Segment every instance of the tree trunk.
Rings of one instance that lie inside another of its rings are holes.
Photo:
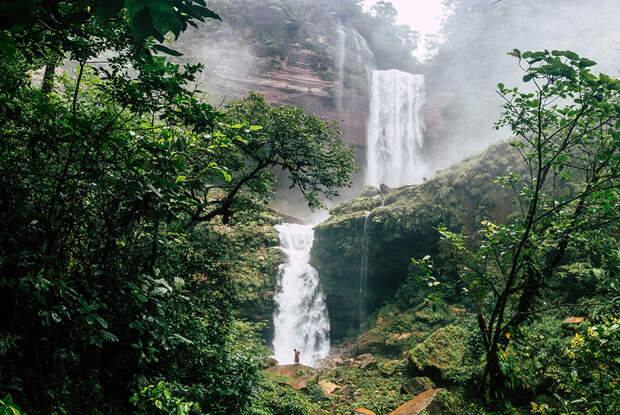
[[[56,66],[54,63],[46,65],[42,83],[41,90],[44,94],[48,94],[52,91],[54,83],[54,78]]]

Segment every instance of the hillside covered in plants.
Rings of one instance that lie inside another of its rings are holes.
[[[10,0],[0,2],[0,415],[120,414],[299,415],[608,415],[620,413],[619,190],[620,166],[620,83],[613,41],[618,33],[613,2],[501,0],[399,2],[348,0]],[[441,30],[425,38],[400,20],[432,4],[440,8]],[[422,44],[427,49],[424,61],[413,55]]]

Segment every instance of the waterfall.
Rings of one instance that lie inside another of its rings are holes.
[[[359,301],[358,306],[358,317],[360,328],[366,317],[366,297],[368,273],[368,255],[369,249],[368,245],[369,239],[368,234],[369,218],[372,211],[367,211],[365,216],[363,230],[362,254],[360,266],[359,285],[359,293],[358,297]]]
[[[338,110],[342,110],[343,99],[344,89],[344,69],[346,54],[346,33],[344,27],[340,22],[338,29],[338,47],[336,65],[336,69],[338,74],[338,78],[336,96],[336,106]]]
[[[278,287],[275,298],[277,306],[274,315],[274,332],[273,347],[276,360],[281,364],[293,363],[294,349],[298,349],[301,353],[300,362],[307,365],[311,365],[329,354],[329,321],[324,297],[319,286],[319,277],[317,271],[309,264],[310,254],[314,236],[312,225],[303,225],[284,223],[276,226],[280,239],[281,248],[287,257],[286,261],[280,268]]]
[[[366,183],[375,186],[382,184],[394,187],[421,182],[426,172],[426,167],[421,154],[423,143],[424,124],[421,111],[425,101],[424,80],[424,75],[414,75],[396,70],[380,71],[376,70],[371,72],[370,87],[370,117],[368,125],[367,142],[367,171]]]

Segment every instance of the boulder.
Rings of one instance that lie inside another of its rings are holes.
[[[355,394],[356,390],[355,386],[351,384],[347,384],[349,385],[345,385],[342,390],[342,393],[345,397],[350,398]]]
[[[381,336],[376,334],[366,333],[360,337],[356,343],[353,348],[353,354],[359,354],[374,353],[386,350],[385,339]]]
[[[465,355],[465,350],[463,345],[465,332],[462,328],[451,325],[439,329],[409,351],[408,358],[410,367],[415,374],[420,374],[428,376],[437,381],[446,380],[451,373],[457,372],[463,367]]]
[[[428,390],[432,390],[435,386],[431,380],[427,377],[414,377],[404,384],[401,388],[401,393],[406,394],[417,395]]]
[[[402,365],[402,361],[398,360],[390,360],[386,362],[381,366],[381,373],[386,376],[391,376],[401,369]]]
[[[342,387],[338,385],[328,381],[320,381],[319,380],[318,385],[322,390],[325,395],[329,397],[331,395],[335,392],[342,389]]]
[[[417,415],[423,410],[427,408],[433,401],[437,395],[442,389],[438,388],[421,393],[414,398],[404,404],[398,408],[388,414],[389,415]]]
[[[359,364],[360,369],[365,369],[369,368],[376,367],[377,363],[377,361],[376,360],[372,354],[364,354],[357,356],[353,359]]]
[[[365,408],[357,408],[354,413],[354,415],[376,415],[375,412],[372,411]]]
[[[371,197],[376,196],[381,194],[381,191],[377,188],[373,186],[369,185],[366,185],[360,192],[359,197]]]
[[[279,365],[268,368],[264,371],[281,376],[285,379],[284,383],[296,389],[304,389],[310,381],[316,378],[317,374],[317,370],[311,367],[299,364],[292,364],[290,365]]]

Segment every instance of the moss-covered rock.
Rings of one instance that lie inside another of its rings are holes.
[[[272,210],[265,208],[252,214],[241,217],[236,217],[227,226],[218,221],[212,226],[212,230],[229,240],[232,251],[227,265],[231,269],[232,280],[239,302],[236,311],[237,317],[257,322],[262,321],[267,322],[262,335],[268,343],[271,339],[273,331],[272,322],[275,305],[274,295],[276,290],[279,266],[284,260],[284,255],[279,247],[279,235],[274,225],[278,223],[278,218]]]
[[[403,361],[399,360],[388,360],[381,365],[381,373],[385,376],[391,376],[398,372],[403,370],[404,366]]]
[[[411,349],[408,355],[409,363],[410,367],[414,374],[423,374],[437,381],[444,381],[451,380],[455,374],[459,373],[463,367],[466,353],[464,345],[465,331],[461,327],[450,325],[437,330],[421,343]]]
[[[406,394],[415,395],[435,388],[435,386],[431,379],[427,377],[414,377],[405,383],[401,388],[401,393]]]
[[[426,409],[429,415],[461,415],[465,413],[472,413],[465,409],[466,407],[463,399],[459,394],[443,389],[435,396],[433,401]]]
[[[498,143],[481,154],[468,158],[421,184],[397,188],[384,195],[364,196],[345,202],[332,209],[330,218],[315,227],[315,238],[310,262],[319,272],[330,316],[332,340],[346,337],[348,329],[359,327],[364,316],[360,309],[371,312],[391,297],[407,278],[411,257],[421,258],[427,255],[437,256],[440,236],[436,229],[440,224],[454,231],[474,234],[481,220],[488,219],[504,224],[515,208],[510,194],[496,182],[496,178],[510,171],[519,171],[520,162],[516,151],[506,143]],[[364,253],[368,279],[365,287],[359,287]]]

